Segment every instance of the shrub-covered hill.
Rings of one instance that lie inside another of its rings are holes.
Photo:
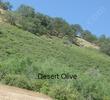
[[[6,84],[19,87],[24,88],[35,91],[44,93],[52,97],[56,100],[110,100],[110,68],[110,57],[96,50],[87,48],[81,48],[74,45],[70,45],[64,44],[64,41],[66,41],[66,37],[62,39],[60,39],[56,37],[49,38],[45,36],[38,37],[35,35],[31,33],[27,32],[5,23],[0,23],[0,81],[2,84]],[[38,73],[49,74],[60,74],[64,73],[75,74],[77,75],[77,79],[69,79],[71,80],[65,79],[56,79],[52,80],[52,79],[43,80],[37,79]]]

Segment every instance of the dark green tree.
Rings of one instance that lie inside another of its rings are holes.
[[[100,36],[98,40],[98,45],[101,47],[100,50],[105,53],[109,55],[110,55],[110,38],[107,38],[104,34]]]
[[[18,13],[21,14],[22,17],[34,17],[35,13],[35,11],[32,7],[24,5],[21,5],[17,10]]]
[[[64,19],[60,18],[54,18],[53,23],[53,29],[58,32],[59,37],[61,35],[62,36],[67,35],[70,31],[70,26]]]
[[[74,31],[74,32],[76,36],[80,36],[80,38],[83,31],[83,29],[79,24],[75,24],[71,26]]]
[[[0,0],[0,8],[4,9],[5,10],[11,10],[12,9],[12,5],[8,2],[4,2],[3,0]]]
[[[95,42],[97,39],[97,37],[90,32],[91,31],[86,30],[82,32],[81,35],[82,38],[90,42]]]
[[[105,53],[110,56],[110,38],[106,40],[102,43],[101,44],[101,51]]]

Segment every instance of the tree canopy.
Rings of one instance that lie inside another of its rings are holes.
[[[8,2],[3,2],[3,0],[0,0],[0,8],[7,10],[8,13],[6,13],[5,17],[10,24],[15,25],[18,27],[37,35],[42,36],[40,35],[56,36],[61,38],[67,36],[69,41],[73,42],[74,44],[77,36],[86,40],[92,43],[97,43],[101,48],[103,52],[107,52],[107,54],[109,54],[109,50],[108,45],[109,47],[109,42],[103,34],[99,39],[93,33],[88,30],[84,30],[79,24],[72,24],[72,25],[65,21],[63,18],[57,17],[54,18],[43,14],[35,11],[35,9],[31,7],[26,5],[22,5],[15,11],[10,11],[12,7],[10,3]],[[104,49],[105,48],[107,49]]]
[[[4,9],[5,10],[11,10],[12,8],[12,4],[11,6],[10,2],[5,2],[2,0],[0,0],[0,8]]]

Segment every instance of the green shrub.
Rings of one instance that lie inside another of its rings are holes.
[[[74,89],[74,87],[70,87],[63,85],[55,85],[52,87],[51,88],[49,92],[49,95],[53,97],[54,98],[56,99],[54,100],[84,100],[84,98],[79,94],[77,90]]]
[[[94,49],[80,48],[74,45],[66,45],[66,46],[62,43],[64,42],[66,37],[62,41],[62,39],[56,37],[52,37],[52,39],[48,38],[45,36],[38,37],[31,33],[22,30],[17,28],[17,27],[4,23],[0,25],[0,31],[2,32],[2,36],[0,38],[0,82],[10,85],[35,91],[44,93],[49,95],[57,100],[88,100],[91,96],[91,100],[106,100],[106,98],[109,100],[110,88],[109,89],[110,85],[109,86],[110,80],[110,72],[109,68],[110,64],[110,57]],[[44,80],[39,80],[37,79],[37,75],[38,73],[53,74],[60,74],[64,73],[77,74],[77,77],[78,76],[76,80],[63,80],[62,79],[56,80],[50,80],[52,79]]]
[[[110,56],[110,42],[104,44],[102,44],[101,47],[101,51]]]
[[[29,78],[28,80],[25,76],[21,75],[7,75],[3,78],[5,79],[2,79],[2,83],[9,85],[18,87],[28,89],[30,90],[31,88],[31,81],[30,83]]]

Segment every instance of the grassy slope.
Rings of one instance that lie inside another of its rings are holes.
[[[109,98],[110,90],[108,87],[110,87],[108,83],[110,82],[109,78],[110,76],[110,57],[106,55],[101,53],[98,51],[85,48],[80,48],[74,45],[64,45],[63,42],[64,40],[59,39],[53,36],[53,40],[45,37],[46,36],[38,37],[28,32],[19,29],[15,27],[8,24],[0,23],[0,69],[1,73],[0,76],[1,82],[5,84],[14,85],[19,87],[26,88],[31,90],[43,92],[59,100],[73,100],[77,98],[79,100],[83,100],[85,97],[86,99],[90,96],[97,99],[102,100],[106,100],[106,98]],[[75,73],[79,76],[77,82],[72,80],[67,81],[63,80],[48,80],[40,81],[39,85],[43,84],[40,87],[37,83],[40,80],[35,80],[36,76],[35,75],[40,72],[53,74],[51,73]],[[62,92],[66,92],[68,91],[71,93],[69,94],[74,94],[74,98],[73,96],[66,95],[66,99],[61,99],[63,95],[57,96],[58,94],[54,92],[57,91],[57,84],[60,88],[62,85],[63,83],[63,87],[66,85],[73,84],[76,92],[72,92],[67,89],[70,88],[69,87]],[[54,89],[52,89],[52,83],[54,87]],[[32,82],[28,82],[29,79]]]

